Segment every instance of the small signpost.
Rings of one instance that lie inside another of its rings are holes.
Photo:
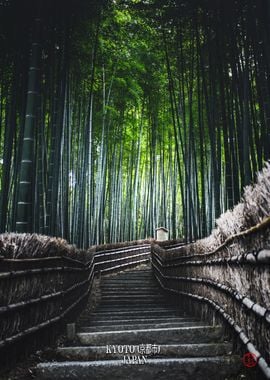
[[[164,241],[168,240],[169,232],[169,230],[167,228],[163,227],[160,227],[156,228],[156,240],[159,241]]]

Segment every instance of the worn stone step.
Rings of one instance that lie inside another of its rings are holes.
[[[119,347],[118,345],[110,346],[87,346],[65,347],[61,347],[56,350],[57,359],[70,360],[99,360],[122,359],[124,355],[138,355],[145,352],[145,347],[138,345],[134,346],[125,346]],[[150,352],[146,351],[148,357],[203,357],[227,355],[232,352],[232,344],[228,343],[210,343],[206,344],[192,344],[178,345],[180,344],[162,345],[156,346],[156,351],[150,346]]]
[[[140,275],[138,274],[120,275],[112,277],[102,278],[102,281],[107,282],[114,281],[114,280],[118,281],[124,279],[124,280],[129,279],[136,279],[134,280],[142,279],[156,281],[156,279],[154,275],[150,273],[151,274],[144,274]]]
[[[120,275],[113,277],[102,278],[102,281],[105,282],[117,281],[126,280],[147,280],[156,281],[156,278],[151,274],[145,274],[141,275],[135,274],[137,275],[128,274],[130,275]]]
[[[116,294],[107,295],[103,294],[105,295],[101,295],[101,299],[100,302],[111,301],[121,301],[119,300],[131,301],[139,299],[148,300],[146,299],[153,300],[165,300],[165,298],[163,295],[155,294],[149,295],[151,294],[139,294],[141,295],[135,294],[120,294],[114,295]]]
[[[104,293],[111,292],[109,293],[118,292],[128,292],[132,291],[134,292],[153,293],[159,293],[166,294],[165,292],[158,288],[158,289],[154,287],[142,287],[144,286],[138,287],[139,286],[133,287],[134,286],[128,287],[117,287],[109,286],[105,288],[103,287],[101,287],[101,289],[100,293]]]
[[[123,319],[123,317],[138,317],[142,318],[146,316],[151,317],[163,317],[167,316],[169,317],[178,316],[182,316],[181,312],[175,309],[171,310],[169,309],[159,308],[155,308],[157,309],[143,310],[137,310],[129,311],[131,310],[122,311],[118,310],[120,311],[99,312],[98,309],[93,313],[90,314],[91,319],[101,319],[99,318],[106,319]]]
[[[146,287],[146,284],[158,287],[159,286],[155,279],[140,279],[138,278],[128,279],[122,278],[124,279],[118,279],[107,281],[102,282],[102,285],[117,285],[136,284],[144,284]]]
[[[144,278],[134,277],[126,278],[122,277],[124,278],[119,278],[102,282],[104,284],[108,284],[117,283],[121,284],[122,283],[124,284],[132,282],[137,283],[146,283],[157,286],[157,287],[159,286],[157,281],[156,280],[156,279],[150,277],[146,278]]]
[[[147,300],[149,304],[161,302],[168,304],[169,299],[168,301],[163,295],[155,294],[151,295],[137,294],[122,294],[124,293],[117,295],[106,296],[108,295],[101,296],[99,301],[101,306],[105,303],[109,302],[110,303],[118,303],[123,301],[133,303],[131,302],[138,301],[136,302],[144,301],[144,304]]]
[[[142,296],[141,297],[135,296],[137,297],[127,296],[121,296],[117,297],[102,297],[100,303],[101,307],[106,307],[109,305],[111,305],[115,307],[122,305],[122,304],[131,306],[132,308],[135,304],[137,307],[139,303],[141,305],[152,304],[157,304],[161,305],[163,304],[168,305],[168,301],[163,298],[164,297],[157,296],[153,296],[150,298]]]
[[[144,268],[134,268],[130,270],[124,270],[122,271],[117,273],[117,275],[120,275],[130,273],[144,273],[151,272],[152,274],[152,269],[151,265],[148,265]]]
[[[116,278],[118,279],[127,278],[134,278],[138,279],[141,278],[145,279],[144,278],[148,279],[149,278],[154,279],[155,277],[153,273],[151,272],[144,272],[140,273],[140,272],[137,273],[133,272],[129,272],[131,273],[121,274],[120,274],[114,277],[108,278],[104,278],[104,280],[108,280]]]
[[[101,277],[104,279],[109,279],[125,277],[133,277],[131,276],[140,277],[154,277],[154,275],[153,271],[127,271],[129,272],[124,272],[109,276],[105,276]]]
[[[139,280],[116,280],[108,282],[103,282],[101,286],[101,287],[108,286],[130,286],[134,287],[139,286],[144,286],[145,288],[149,288],[147,287],[150,286],[158,288],[157,284],[153,281],[147,280],[141,280],[137,279]]]
[[[102,304],[99,308],[99,310],[122,310],[126,309],[135,310],[145,310],[144,306],[148,307],[149,310],[149,302],[148,300],[140,299],[142,300],[138,299],[129,302],[124,300],[116,301],[118,302],[113,302],[107,301],[102,303]],[[162,302],[160,301],[155,302],[152,300],[153,304],[152,304],[151,308],[155,308],[155,306],[159,306],[159,307],[163,306],[165,308],[170,305],[167,300]]]
[[[100,307],[111,305],[119,305],[123,303],[128,304],[133,307],[134,302],[138,307],[138,303],[140,303],[146,305],[157,305],[155,304],[162,305],[162,304],[169,305],[168,300],[167,300],[163,297],[159,296],[151,298],[144,297],[144,296],[140,297],[124,296],[121,296],[113,298],[111,297],[107,297],[101,298],[100,305]]]
[[[137,297],[140,298],[152,298],[150,297],[156,298],[160,297],[161,299],[165,299],[164,294],[160,293],[152,293],[140,292],[138,289],[137,291],[119,292],[105,292],[100,294],[101,299],[101,303],[103,299],[114,299],[119,298],[132,299]]]
[[[135,272],[129,271],[131,272],[121,273],[114,276],[107,276],[102,277],[102,280],[111,280],[117,278],[155,278],[155,276],[152,271],[148,272]]]
[[[155,311],[163,311],[174,312],[174,311],[178,312],[180,308],[173,307],[172,305],[168,304],[161,305],[156,303],[157,304],[150,304],[139,305],[132,307],[130,311],[137,311],[135,310],[137,307],[138,311],[150,311],[148,312]],[[116,313],[120,311],[119,307],[115,303],[114,305],[103,307],[103,305],[98,305],[96,309],[95,308],[95,312],[109,312]],[[128,311],[126,307],[122,306],[121,307],[122,311]]]
[[[147,323],[152,323],[156,324],[161,323],[167,323],[172,322],[170,323],[181,322],[193,322],[198,321],[198,320],[194,318],[168,317],[170,316],[163,318],[158,317],[156,318],[146,318],[148,317],[141,318],[137,318],[136,316],[131,319],[122,319],[118,320],[104,319],[100,319],[100,318],[96,320],[89,318],[88,317],[88,321],[93,327],[95,326],[110,325],[108,326],[115,325],[121,325],[137,323],[137,324],[142,323],[142,324]]]
[[[101,304],[97,309],[99,311],[120,311],[120,310],[124,311],[128,310],[132,311],[139,310],[149,310],[149,311],[157,309],[166,309],[168,308],[165,307],[170,305],[166,302],[162,302],[164,303],[155,303],[151,304],[147,303],[141,304],[119,304],[115,303],[106,305],[105,304]],[[169,307],[168,311],[170,311]]]
[[[107,287],[112,286],[116,287],[121,286],[135,286],[147,288],[148,286],[153,288],[158,289],[160,288],[158,284],[154,281],[148,281],[143,280],[139,281],[139,280],[137,281],[121,281],[105,282],[101,282],[100,286],[103,287]]]
[[[101,315],[91,314],[88,319],[84,319],[93,323],[100,321],[98,320],[106,321],[109,323],[112,321],[118,322],[117,321],[125,319],[132,320],[140,319],[141,320],[147,318],[153,319],[168,318],[177,318],[182,316],[182,314],[178,313],[180,314],[174,313],[175,314],[167,313],[152,313],[150,314],[149,312],[145,313],[127,313],[123,312],[125,313],[120,313],[116,315],[112,315],[107,313],[106,315],[102,314]]]
[[[204,343],[217,342],[221,339],[223,330],[221,327],[211,326],[192,326],[190,327],[176,327],[168,328],[150,329],[152,328],[137,330],[109,331],[104,332],[82,333],[78,333],[77,335],[81,344],[86,345],[128,344],[138,344],[143,343],[148,344],[167,344],[176,343],[180,344],[189,343]]]
[[[163,290],[161,289],[153,287],[147,287],[145,288],[144,286],[138,287],[129,287],[131,288],[123,287],[115,287],[109,286],[105,288],[103,287],[101,287],[101,293],[112,293],[116,292],[116,293],[124,291],[127,292],[132,292],[151,293],[160,293],[165,294]]]
[[[158,301],[158,303],[155,299],[153,300],[149,300],[145,299],[144,305],[140,305],[138,302],[136,306],[140,306],[144,308],[146,307],[150,309],[150,308],[154,307],[155,308],[159,307],[160,308],[164,308],[169,307],[167,308],[172,308],[176,309],[177,305],[173,306],[169,299],[167,301],[164,297],[163,300]],[[108,307],[108,305],[105,305],[105,300],[104,302],[100,302],[97,307],[99,308]],[[118,303],[116,299],[115,302],[113,302],[111,306],[113,308],[117,307]],[[131,307],[135,307],[134,306],[131,301],[130,305]]]
[[[216,357],[180,358],[147,359],[145,364],[130,365],[121,360],[93,361],[80,362],[78,361],[43,363],[38,365],[36,369],[37,379],[42,380],[77,379],[110,380],[117,380],[121,379],[132,380],[157,380],[155,379],[164,380],[172,379],[183,380],[198,380],[202,379],[213,380],[223,380],[227,377],[237,375],[242,365],[239,357],[229,357]]]
[[[157,304],[151,305],[146,304],[142,306],[138,305],[139,310],[137,311],[142,311],[151,312],[151,311],[155,312],[160,311],[167,311],[168,313],[179,312],[179,308],[174,307],[170,304],[162,305]],[[103,313],[115,313],[115,314],[121,311],[120,309],[116,309],[112,307],[111,307],[108,311],[108,307],[106,307],[107,310],[103,310],[102,307],[102,305],[98,305],[94,312]],[[127,312],[126,308],[123,307],[123,312]],[[135,312],[134,308],[129,312]]]
[[[162,305],[154,304],[150,308],[148,304],[143,305],[135,305],[137,304],[131,305],[124,305],[126,304],[117,305],[113,305],[103,306],[96,309],[97,312],[108,313],[117,313],[126,312],[130,311],[131,313],[134,312],[157,312],[163,310],[163,311],[172,312],[177,312],[177,310],[176,309],[172,309],[166,308],[166,304]]]
[[[125,287],[119,287],[115,288],[113,287],[110,287],[106,288],[101,288],[100,294],[114,294],[125,293],[123,294],[135,293],[137,292],[143,294],[160,294],[165,295],[164,291],[161,290],[163,289],[159,289],[147,287],[148,288],[143,287],[139,288],[140,287],[129,287],[131,288]]]
[[[151,274],[149,275],[142,275],[144,276],[132,275],[118,276],[107,278],[103,278],[101,279],[102,283],[108,283],[118,281],[130,281],[128,280],[135,281],[152,281],[152,282],[157,284],[157,282],[156,278],[152,275]]]
[[[158,313],[161,311],[165,311],[169,316],[171,312],[173,317],[174,316],[179,315],[180,311],[176,309],[172,309],[166,308],[166,305],[154,305],[150,307],[149,308],[147,304],[143,305],[133,306],[132,305],[128,306],[124,304],[120,305],[112,305],[100,307],[96,309],[96,312],[104,314],[105,313],[110,313],[114,315],[121,313],[129,312],[130,313],[141,312]]]
[[[150,283],[150,284],[158,286],[158,284],[157,280],[153,277],[120,277],[113,279],[104,281],[103,283],[105,284],[112,283],[120,283],[137,282]]]
[[[137,323],[121,324],[108,326],[96,326],[82,327],[80,328],[80,332],[90,332],[111,331],[119,331],[135,329],[138,330],[151,328],[152,329],[166,328],[173,327],[185,327],[190,326],[201,325],[201,323],[199,322],[191,321],[187,321],[185,322],[171,322],[155,323],[151,322],[147,323]]]
[[[152,268],[150,267],[146,269],[135,269],[122,271],[117,273],[118,274],[108,275],[103,276],[106,278],[119,276],[129,274],[138,274],[153,273]]]
[[[118,290],[127,291],[137,289],[141,290],[154,291],[154,292],[158,291],[162,291],[162,289],[155,286],[150,285],[152,284],[147,284],[145,285],[141,283],[143,282],[140,282],[136,283],[127,283],[115,284],[101,285],[100,288],[101,292],[108,291],[114,291]]]

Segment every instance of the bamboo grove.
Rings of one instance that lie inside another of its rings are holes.
[[[0,0],[0,174],[1,178],[0,224],[1,231],[33,232],[63,237],[81,247],[108,242],[130,240],[154,236],[155,228],[161,225],[169,228],[171,238],[181,237],[191,240],[210,234],[217,216],[240,201],[243,186],[254,180],[255,174],[270,157],[270,6],[267,0],[193,0],[187,1],[137,0],[86,1]]]

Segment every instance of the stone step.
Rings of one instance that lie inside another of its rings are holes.
[[[106,312],[105,311],[109,312],[111,311],[113,312],[130,310],[131,311],[147,311],[163,309],[166,310],[170,311],[172,310],[168,307],[168,309],[167,310],[166,306],[171,306],[168,303],[164,302],[162,303],[155,303],[151,304],[147,303],[141,304],[119,304],[115,303],[110,305],[110,304],[106,305],[102,304],[95,309],[98,311]],[[175,310],[177,309],[172,309]]]
[[[110,288],[101,291],[100,294],[108,295],[131,294],[139,294],[148,295],[157,294],[161,294],[165,297],[165,293],[160,290],[154,289],[137,288],[125,289],[121,289],[119,288],[115,289],[111,287],[108,287]]]
[[[178,358],[146,359],[146,364],[141,357],[141,364],[128,364],[123,360],[90,361],[82,362],[77,361],[45,363],[39,364],[36,369],[37,379],[42,380],[76,379],[113,380],[125,379],[132,380],[157,380],[155,379],[164,380],[172,379],[183,380],[198,380],[202,379],[213,380],[223,380],[226,378],[234,376],[238,373],[242,365],[239,357],[216,357]]]
[[[67,347],[61,347],[56,350],[57,359],[66,360],[99,360],[122,359],[124,355],[138,355],[143,352],[145,347],[139,345],[133,346],[110,346],[89,346]],[[163,345],[156,346],[157,353],[150,346],[150,354],[147,350],[147,357],[203,357],[227,355],[231,353],[232,349],[232,344],[228,343],[209,343],[207,344],[191,344],[181,345],[179,344]]]
[[[122,273],[115,276],[110,276],[104,277],[103,276],[102,281],[108,281],[117,279],[122,278],[150,278],[154,280],[155,280],[155,277],[153,273],[152,272],[148,272],[136,273],[128,272],[130,273]]]
[[[113,298],[114,297],[102,297],[100,301],[101,305],[101,307],[106,307],[110,305],[111,305],[115,307],[122,305],[128,305],[132,307],[133,307],[135,303],[136,306],[141,305],[156,304],[160,305],[164,304],[166,305],[169,303],[164,298],[159,296],[155,297],[149,298],[143,296],[141,297],[135,297],[130,296],[125,297],[125,296],[120,297],[121,296]]]
[[[158,292],[163,290],[150,284],[144,286],[141,282],[136,283],[129,283],[109,284],[105,286],[105,285],[100,287],[101,292],[108,291],[114,291],[118,290],[127,291],[136,289],[143,290]]]
[[[101,319],[102,323],[106,320],[108,324],[113,322],[118,323],[118,321],[125,320],[125,319],[137,321],[135,320],[142,320],[146,318],[155,319],[162,319],[177,318],[182,316],[182,314],[178,313],[180,314],[174,313],[173,315],[170,313],[135,313],[137,314],[131,313],[120,313],[117,315],[111,315],[107,313],[105,316],[104,314],[98,315],[94,314],[89,316],[89,318],[83,320],[81,324],[84,323],[85,326],[86,324],[84,321],[87,321],[87,324],[92,323],[99,322]]]
[[[150,317],[177,317],[182,315],[179,310],[173,309],[174,310],[163,308],[155,308],[157,309],[143,310],[135,310],[131,311],[131,310],[120,311],[99,312],[98,309],[94,312],[88,316],[92,319],[101,319],[99,318],[106,319],[123,319],[123,317],[128,317],[128,318],[132,317],[140,318],[144,318],[145,316]]]
[[[109,314],[107,313],[114,315],[121,313],[127,313],[125,312],[133,313],[138,312],[145,313],[143,312],[149,313],[153,312],[154,313],[158,313],[156,314],[157,316],[160,311],[164,311],[167,312],[167,315],[177,316],[177,315],[181,314],[181,310],[166,308],[166,305],[154,305],[150,307],[149,308],[147,304],[143,305],[136,305],[136,304],[128,306],[128,305],[123,304],[121,305],[112,305],[99,307],[96,309],[96,313],[103,314]]]
[[[146,286],[146,284],[147,284],[158,287],[158,284],[155,279],[147,278],[148,279],[138,278],[119,278],[121,279],[116,279],[102,282],[102,285],[118,285],[135,284],[142,284]]]
[[[119,287],[107,286],[109,287],[105,288],[102,287],[100,292],[101,294],[116,293],[118,294],[123,292],[127,293],[134,292],[146,293],[163,294],[165,295],[166,293],[161,290],[163,289],[157,289],[153,287],[137,287],[139,286],[133,287],[134,286],[128,287]]]
[[[103,278],[102,281],[103,282],[117,281],[126,280],[146,280],[157,281],[155,277],[151,274],[145,274],[141,275],[135,274],[134,275],[130,274],[128,275],[120,275],[112,277]]]
[[[120,278],[109,280],[102,282],[102,284],[112,284],[114,283],[119,284],[123,283],[124,284],[133,282],[136,283],[146,284],[147,283],[152,285],[158,287],[158,283],[156,280],[156,279],[150,277],[146,278],[133,277],[127,278],[121,277],[123,278]]]
[[[124,272],[117,274],[109,276],[104,276],[103,279],[104,280],[116,278],[129,277],[150,277],[155,278],[154,274],[151,270],[149,271],[134,271]]]
[[[137,281],[136,283],[134,282],[121,282],[116,283],[108,284],[101,285],[101,289],[104,289],[109,290],[115,288],[133,289],[137,288],[144,289],[148,289],[146,290],[152,289],[156,291],[161,290],[161,288],[158,288],[155,284],[151,283],[145,284],[145,282],[143,281]]]
[[[119,331],[135,329],[138,330],[151,328],[154,329],[173,327],[183,327],[200,325],[201,326],[200,322],[191,321],[187,321],[185,322],[171,322],[155,323],[151,322],[147,323],[138,323],[120,324],[109,326],[110,325],[104,326],[96,326],[82,327],[80,328],[80,332],[90,332],[111,331]]]
[[[132,290],[128,290],[130,291],[117,291],[103,292],[100,294],[101,300],[106,299],[116,299],[120,297],[121,298],[126,298],[132,299],[136,297],[143,298],[151,298],[151,297],[155,298],[159,297],[162,299],[166,299],[164,295],[164,294],[156,292],[149,292],[137,290],[136,291]]]
[[[156,295],[148,295],[148,296],[141,294],[120,294],[117,296],[114,295],[110,296],[102,296],[101,294],[99,301],[99,305],[101,306],[108,303],[111,304],[118,304],[124,301],[125,302],[130,302],[131,304],[134,302],[139,302],[143,301],[145,304],[148,300],[148,304],[163,303],[169,304],[167,303],[171,302],[162,295],[154,294]]]
[[[194,318],[183,318],[179,317],[153,318],[148,318],[146,317],[142,318],[138,318],[135,316],[134,318],[130,319],[110,320],[112,319],[100,319],[100,318],[95,320],[90,318],[88,320],[92,327],[93,326],[103,326],[110,325],[108,326],[115,325],[136,324],[143,324],[154,323],[152,324],[165,323],[188,322],[192,322],[199,321]]]
[[[130,276],[118,276],[114,277],[106,278],[101,279],[101,284],[109,283],[113,282],[117,282],[136,281],[144,281],[151,282],[155,284],[158,284],[156,278],[150,275],[138,276],[132,276],[128,275]]]
[[[129,292],[133,292],[152,293],[160,293],[165,294],[165,292],[161,289],[157,289],[154,287],[147,287],[145,288],[144,286],[138,287],[129,287],[131,288],[123,287],[115,287],[109,286],[107,287],[101,287],[101,292],[99,293],[110,293],[122,291]]]
[[[131,273],[120,274],[116,276],[108,278],[105,278],[103,279],[104,281],[116,278],[114,279],[131,278],[148,278],[155,279],[155,277],[152,272],[144,272],[140,273],[140,272],[137,273],[133,272],[129,272]]]
[[[153,276],[153,272],[150,268],[150,270],[140,271],[128,271],[116,274],[117,275],[111,276],[110,275],[111,279],[112,277],[116,277],[118,278],[124,276],[143,276],[148,275]],[[109,277],[109,276],[107,277],[108,279]]]
[[[176,343],[180,344],[189,343],[204,343],[217,342],[221,339],[223,330],[221,327],[211,326],[192,326],[190,327],[176,327],[168,328],[150,329],[152,328],[137,330],[109,331],[103,332],[81,333],[77,334],[79,340],[82,345],[95,345],[128,344],[138,344],[142,343],[149,344],[169,344]]]
[[[134,302],[137,306],[140,305],[169,305],[169,301],[165,299],[166,298],[160,296],[151,298],[143,297],[133,297],[123,296],[121,297],[117,297],[113,299],[109,297],[104,298],[100,300],[100,307],[111,305],[115,307],[117,305],[121,305],[122,303],[127,304],[131,305],[129,306],[134,306]]]
[[[149,299],[150,300],[165,300],[165,298],[163,295],[155,294],[150,295],[149,293],[148,295],[144,294],[139,295],[137,294],[119,294],[115,295],[111,294],[113,295],[101,295],[101,297],[100,302],[111,301],[115,302],[117,301],[118,302],[122,300],[131,302],[131,301],[140,299],[145,300]]]
[[[150,267],[146,269],[138,269],[126,270],[121,272],[115,273],[111,275],[104,275],[104,278],[114,277],[123,275],[132,274],[144,274],[148,273],[152,274],[153,272],[151,267]]]
[[[144,273],[145,271],[145,273],[149,272],[152,273],[152,270],[151,265],[149,265],[143,264],[146,266],[143,268],[136,268],[125,270],[121,270],[123,271],[116,273],[118,274],[114,274],[114,275],[118,275],[130,273],[142,273],[140,272]],[[108,276],[107,274],[106,276]]]
[[[116,276],[118,277],[105,278],[101,279],[101,284],[113,282],[124,281],[144,281],[151,282],[157,286],[158,286],[158,282],[156,278],[152,276],[144,277],[134,277],[128,276],[130,277],[120,277]]]
[[[148,288],[148,286],[156,287],[157,289],[157,285],[154,281],[146,280],[141,280],[137,279],[139,280],[116,280],[108,282],[104,282],[101,287],[108,286],[126,286],[130,287],[143,286],[144,288]]]
[[[176,305],[172,305],[172,303],[164,298],[163,297],[163,301],[160,301],[156,302],[156,300],[151,300],[148,302],[144,302],[143,306],[139,303],[136,304],[138,305],[133,305],[131,301],[130,306],[131,307],[138,307],[151,309],[152,308],[162,308],[167,307],[171,309],[176,309],[177,307]],[[105,305],[105,302],[102,302],[98,304],[97,308],[102,309],[100,308],[106,307],[106,308],[110,305]],[[114,308],[119,306],[119,305],[116,299],[115,302],[111,304],[111,307]]]

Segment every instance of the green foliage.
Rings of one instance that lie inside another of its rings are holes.
[[[29,69],[31,45],[35,34],[34,19],[39,15],[42,25],[41,38],[40,75],[38,79],[39,102],[33,111],[38,114],[34,135],[35,142],[33,188],[34,200],[32,206],[35,213],[33,221],[35,231],[64,236],[81,246],[102,242],[126,240],[153,236],[157,225],[167,226],[171,231],[171,238],[181,234],[190,239],[209,233],[218,214],[239,200],[242,187],[269,157],[269,37],[269,17],[263,2],[247,1],[236,2],[232,0],[216,3],[212,1],[116,0],[109,1],[85,0],[66,2],[43,2],[39,11],[34,0],[29,0],[30,13],[20,0],[10,0],[0,4],[0,39],[1,47],[0,68],[0,151],[1,197],[1,230],[14,230],[19,186],[18,174],[22,156],[22,139],[25,122],[25,99],[28,89],[27,77]]]

